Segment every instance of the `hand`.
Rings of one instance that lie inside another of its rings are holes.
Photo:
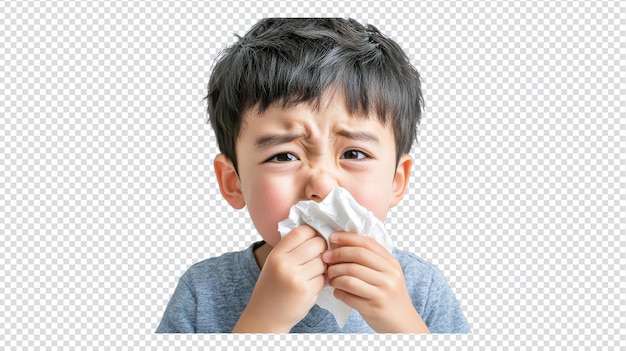
[[[267,257],[248,304],[233,331],[234,332],[289,332],[293,326],[305,317],[314,304],[318,295],[325,285],[325,276],[326,264],[321,260],[321,255],[327,248],[326,241],[310,226],[304,225],[296,228],[280,240]]]
[[[374,239],[349,232],[340,232],[331,234],[330,241],[336,248],[329,250],[323,254],[323,260],[328,264],[327,273],[329,285],[335,288],[334,296],[358,311],[371,328],[378,332],[388,333],[393,332],[428,333],[428,329],[411,302],[406,286],[402,269],[396,258]]]

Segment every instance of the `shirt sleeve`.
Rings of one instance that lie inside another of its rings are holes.
[[[183,275],[180,279],[175,291],[168,304],[158,327],[155,333],[196,333],[196,310],[197,300],[195,295],[186,280],[186,275]]]
[[[422,316],[431,333],[471,333],[470,328],[464,316],[461,308],[456,298],[444,277],[439,270],[433,267],[430,285],[428,291],[424,312]]]

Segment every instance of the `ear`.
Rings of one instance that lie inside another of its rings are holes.
[[[407,189],[412,165],[412,159],[410,155],[406,154],[402,155],[398,163],[392,184],[392,189],[389,206],[392,207],[396,206],[400,201],[404,195]]]
[[[239,178],[232,162],[223,153],[216,156],[214,163],[214,167],[221,194],[232,207],[239,210],[245,206],[245,200],[241,191],[240,186]]]

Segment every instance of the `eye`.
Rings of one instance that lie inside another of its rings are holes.
[[[369,158],[369,156],[363,152],[356,150],[349,150],[345,152],[344,152],[340,159],[349,159],[358,160],[362,159]]]
[[[295,161],[299,160],[298,157],[291,153],[279,153],[266,160],[266,162],[288,162]]]

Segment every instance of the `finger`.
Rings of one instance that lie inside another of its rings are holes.
[[[320,236],[315,236],[305,241],[297,247],[287,254],[297,258],[293,261],[299,264],[303,264],[313,259],[317,258],[321,260],[321,256],[327,249],[327,244],[325,239]]]
[[[362,247],[343,246],[324,252],[322,257],[325,262],[330,265],[334,265],[340,263],[355,263],[375,270],[381,272],[386,270],[389,264],[385,259],[373,252]]]
[[[376,287],[373,286],[357,278],[350,276],[339,276],[329,280],[329,285],[335,288],[335,291],[340,290],[363,299],[371,299],[376,296]]]
[[[322,274],[323,275],[318,275],[311,278],[308,282],[310,284],[310,288],[318,294],[322,291],[326,284],[326,279],[324,275]]]
[[[334,232],[330,237],[330,243],[338,247],[339,246],[356,246],[365,248],[370,251],[371,251],[384,258],[389,258],[391,255],[387,249],[373,238],[372,237],[368,237],[351,232]]]
[[[336,287],[333,293],[334,297],[341,301],[345,303],[349,306],[358,311],[362,311],[366,308],[370,307],[371,303],[369,299],[366,299],[337,288]]]
[[[383,284],[386,277],[380,272],[358,264],[350,263],[342,263],[334,265],[328,267],[326,273],[329,280],[343,276],[347,276],[356,278],[372,286],[378,286]]]
[[[298,247],[304,242],[309,239],[314,237],[318,234],[313,228],[307,225],[302,225],[297,227],[290,232],[286,235],[278,242],[274,248],[275,251],[282,253],[287,253],[292,251]]]
[[[325,282],[326,279],[324,274],[327,268],[327,266],[320,258],[316,258],[307,262],[301,266],[301,270],[300,273],[302,277],[310,281],[315,279],[320,276]]]

